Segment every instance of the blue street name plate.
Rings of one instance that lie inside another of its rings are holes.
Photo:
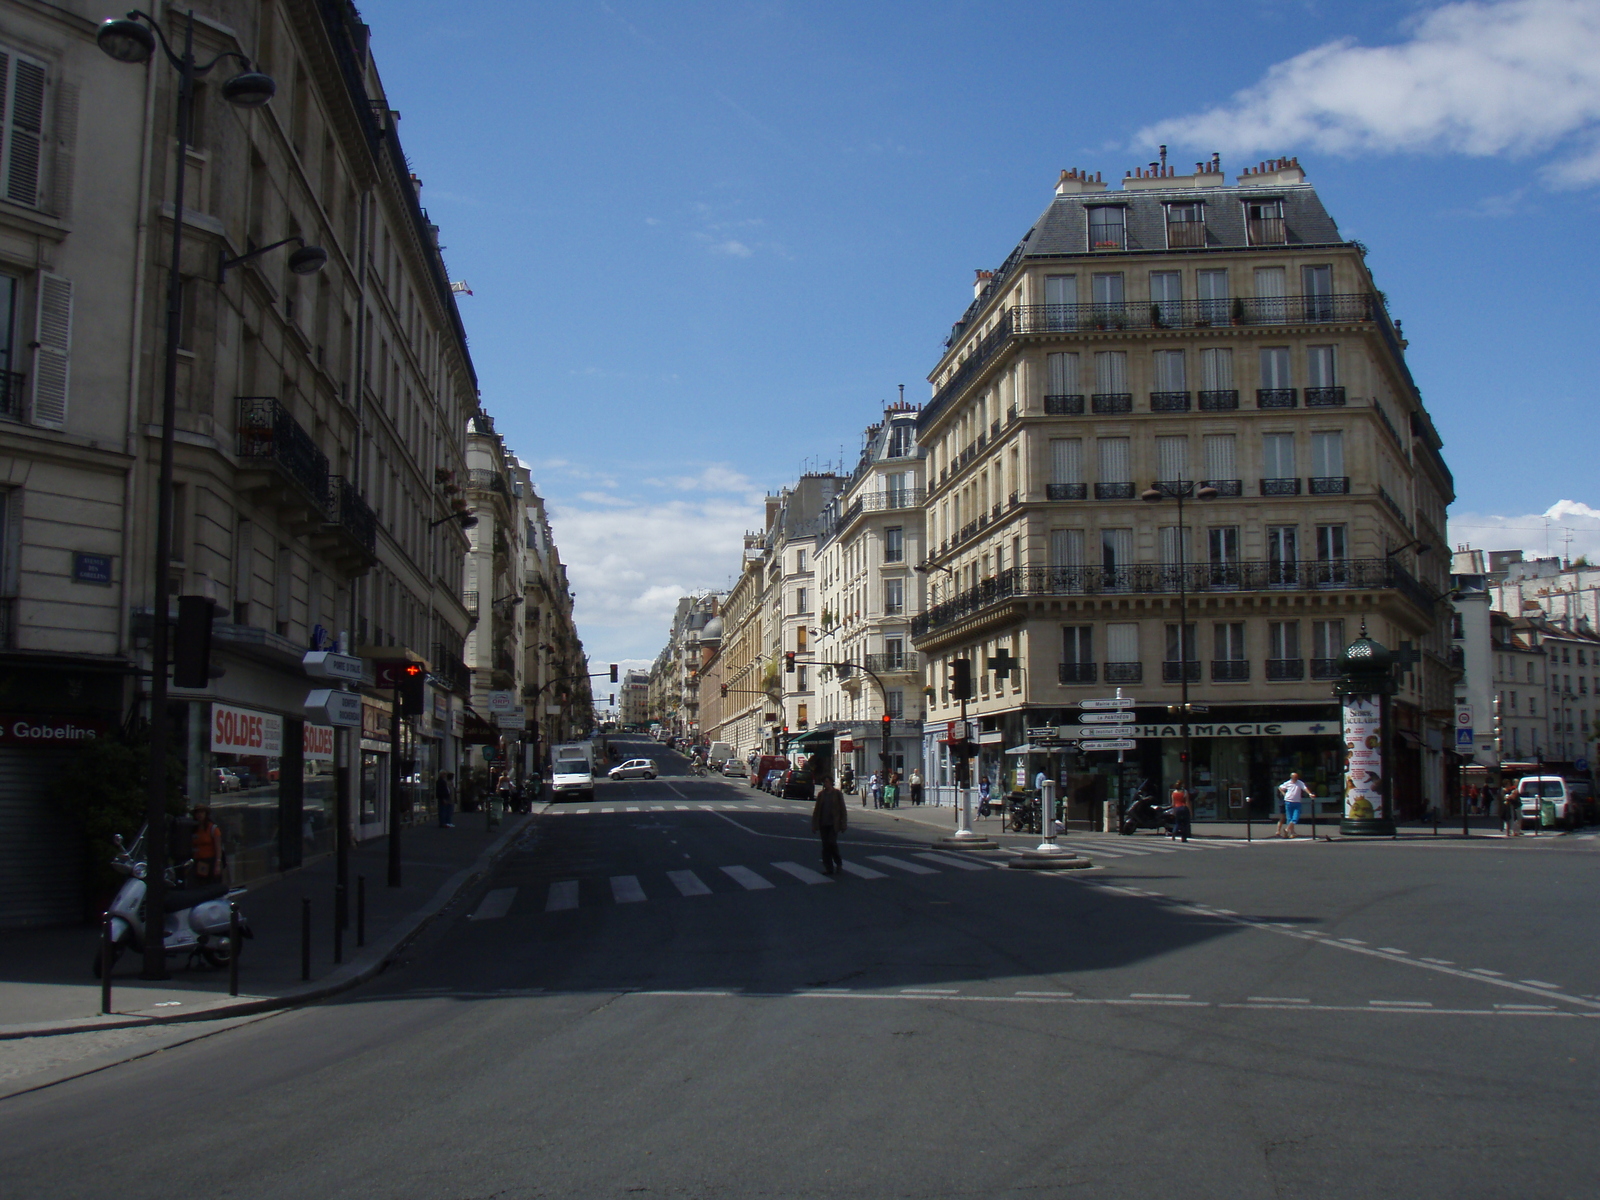
[[[72,563],[73,581],[104,585],[110,585],[113,581],[113,556],[78,552],[74,552]]]

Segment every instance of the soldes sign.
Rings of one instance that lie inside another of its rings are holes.
[[[211,749],[216,752],[276,757],[282,752],[282,718],[276,715],[214,703],[211,726]]]

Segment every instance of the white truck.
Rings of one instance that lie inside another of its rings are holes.
[[[714,771],[720,771],[722,767],[729,759],[734,757],[735,751],[731,744],[721,741],[712,741],[708,749],[707,756],[707,764]]]
[[[551,750],[551,772],[553,801],[579,799],[593,800],[594,796],[594,750],[590,741],[555,744]]]

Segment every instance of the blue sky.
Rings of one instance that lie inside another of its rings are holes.
[[[1180,166],[1220,150],[1228,176],[1268,155],[1297,154],[1345,235],[1368,243],[1372,268],[1412,344],[1408,355],[1457,477],[1453,540],[1542,551],[1600,552],[1600,495],[1593,475],[1597,198],[1600,194],[1600,0],[1516,0],[1479,4],[1238,0],[1187,3],[693,3],[368,0],[361,10],[452,275],[474,290],[460,299],[486,406],[549,500],[558,541],[574,579],[581,633],[595,661],[650,660],[678,594],[725,585],[738,563],[740,532],[760,524],[759,496],[808,469],[855,457],[861,432],[900,385],[918,402],[950,324],[970,298],[973,269],[996,267],[1047,204],[1059,169],[1078,165],[1116,180],[1165,140]]]

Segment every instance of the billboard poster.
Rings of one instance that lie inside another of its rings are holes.
[[[1377,695],[1349,696],[1343,702],[1342,729],[1345,746],[1344,813],[1346,819],[1361,820],[1383,817],[1382,779],[1381,700]]]

